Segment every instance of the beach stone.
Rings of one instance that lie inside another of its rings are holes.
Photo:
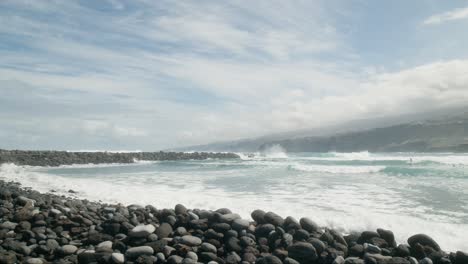
[[[202,240],[200,238],[193,236],[189,235],[185,235],[184,237],[183,235],[180,242],[183,244],[190,246],[198,246],[202,244]]]
[[[167,263],[172,264],[181,264],[184,259],[180,256],[176,255],[174,255],[170,256],[167,260]]]
[[[202,243],[200,247],[201,251],[206,252],[211,252],[216,254],[217,252],[217,248],[213,245],[209,243],[205,242],[203,243]]]
[[[420,264],[433,264],[433,262],[430,258],[426,257],[426,258],[420,260],[419,263]]]
[[[378,262],[380,263],[385,264],[410,264],[410,261],[404,258],[398,257],[395,257],[391,258],[382,262]]]
[[[61,246],[60,245],[55,239],[48,239],[46,242],[46,246],[49,250],[49,251],[53,252],[54,251]]]
[[[185,214],[187,213],[187,209],[184,205],[180,204],[177,204],[175,207],[175,213],[176,215],[181,214]]]
[[[239,231],[244,230],[249,228],[250,224],[251,223],[247,220],[241,219],[236,219],[232,222],[231,227],[232,225],[232,229]]]
[[[255,263],[258,264],[283,264],[283,262],[277,257],[273,255],[269,255],[262,258],[257,259]]]
[[[3,229],[14,230],[18,224],[17,223],[9,222],[11,221],[6,221],[0,224],[0,228]]]
[[[266,213],[262,210],[256,209],[258,210],[254,210],[251,214],[252,219],[258,224],[262,224],[266,223],[264,217]]]
[[[12,252],[0,252],[0,263],[11,264],[17,263],[17,259],[16,255]]]
[[[229,224],[233,222],[233,221],[237,219],[241,219],[240,215],[233,213],[227,213],[229,214],[224,214],[220,215],[219,220],[220,222],[225,223],[229,223]]]
[[[410,264],[419,264],[417,259],[413,257],[409,257],[408,260]]]
[[[344,263],[347,264],[364,264],[364,260],[356,257],[349,257],[347,258],[346,258]]]
[[[65,245],[61,247],[61,252],[65,255],[70,255],[75,253],[78,249],[76,246],[72,245]]]
[[[299,262],[291,258],[287,257],[286,257],[283,262],[285,264],[300,264]]]
[[[156,256],[158,260],[158,261],[163,262],[165,262],[166,259],[164,254],[161,252],[160,252],[156,254]]]
[[[379,247],[368,243],[364,243],[363,247],[365,252],[366,252],[373,254],[380,254],[382,251]]]
[[[464,264],[468,263],[468,253],[460,251],[457,251],[455,255],[455,264]]]
[[[301,218],[299,222],[302,228],[303,229],[311,233],[316,232],[319,230],[319,227],[315,222],[308,218]]]
[[[129,236],[131,237],[140,238],[145,238],[147,237],[154,232],[155,232],[156,229],[154,225],[149,224],[147,225],[139,225],[135,227],[129,232]]]
[[[355,257],[361,257],[364,253],[364,246],[361,244],[355,244],[355,245],[349,248],[349,255]]]
[[[137,247],[130,248],[126,251],[125,255],[130,258],[137,258],[138,256],[145,255],[153,255],[154,253],[154,249],[148,246],[139,246]]]
[[[288,247],[288,257],[292,258],[298,261],[299,263],[304,264],[312,262],[314,262],[318,257],[316,250],[310,243],[302,242],[296,242],[296,243]]]
[[[198,255],[194,252],[190,251],[189,253],[188,251],[185,257],[188,258],[189,258],[195,261],[196,263],[198,260]]]
[[[440,247],[432,238],[427,235],[423,234],[417,234],[408,238],[408,244],[412,247],[417,243],[418,243],[424,246],[429,246],[438,251],[440,250]]]
[[[239,239],[236,237],[231,237],[226,241],[225,245],[227,250],[230,251],[240,252],[242,251],[242,247],[241,247]]]
[[[244,236],[240,238],[240,244],[244,247],[253,246],[257,245],[256,244],[255,240],[250,237],[246,236]]]
[[[303,229],[298,229],[297,231],[296,229],[293,236],[295,240],[300,241],[306,241],[308,240],[310,236],[309,232]]]
[[[111,254],[111,258],[113,262],[113,263],[117,264],[121,264],[125,263],[125,258],[123,254],[119,253],[113,253]]]
[[[275,230],[275,226],[271,224],[261,224],[263,225],[258,225],[255,230],[256,237],[257,236],[264,237],[268,237],[269,233]]]
[[[157,228],[156,232],[156,236],[157,234],[158,238],[165,238],[169,237],[169,236],[173,231],[172,226],[168,223],[163,223]]]
[[[326,246],[322,241],[317,238],[310,238],[307,242],[311,244],[316,250],[319,256],[322,252],[324,252],[326,248]]]
[[[42,259],[38,258],[30,258],[26,260],[26,263],[29,264],[42,264],[44,263]]]
[[[394,234],[391,230],[387,230],[379,228],[378,230],[377,228],[377,232],[380,236],[382,238],[387,242],[389,246],[394,248],[395,247],[397,246],[396,243],[395,239]]]
[[[396,256],[401,257],[406,257],[410,256],[410,249],[408,245],[401,244],[396,247],[395,252]]]
[[[182,227],[177,227],[175,231],[176,234],[180,236],[187,235],[188,233],[186,229],[187,228],[180,226]]]
[[[299,222],[293,217],[291,216],[287,216],[289,217],[286,217],[283,224],[285,229],[288,230],[292,229],[296,230],[301,228],[301,226]]]
[[[267,212],[263,217],[266,222],[271,224],[275,226],[282,226],[284,223],[284,219],[280,216],[273,212]]]
[[[343,256],[338,256],[333,260],[332,264],[344,264],[345,262],[345,258],[344,260]]]
[[[106,241],[99,243],[96,247],[96,252],[112,252],[112,245],[113,245],[112,241]]]

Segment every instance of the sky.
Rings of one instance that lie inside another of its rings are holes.
[[[0,0],[0,148],[10,149],[115,150],[153,150],[253,137],[282,132],[321,127],[351,120],[400,115],[468,105],[468,1],[417,0],[372,1],[356,0],[255,1],[77,0]]]

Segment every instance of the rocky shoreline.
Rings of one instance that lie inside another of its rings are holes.
[[[298,221],[291,217],[284,218],[275,213],[258,210],[251,213],[253,221],[242,219],[236,214],[225,208],[214,211],[197,209],[190,210],[179,204],[173,209],[158,209],[150,205],[145,206],[113,204],[104,204],[49,194],[44,194],[28,189],[21,188],[18,183],[0,181],[0,263],[152,263],[185,264],[204,263],[217,264],[253,263],[268,264],[304,264],[308,263],[327,264],[369,264],[373,263],[396,264],[468,264],[468,254],[463,252],[448,253],[442,250],[435,240],[426,235],[418,234],[409,238],[406,244],[397,245],[392,231],[381,229],[343,235],[335,230],[321,227],[308,218],[302,218]]]
[[[239,158],[239,156],[233,153],[194,152],[193,153],[179,152],[136,152],[132,153],[128,152],[124,153],[102,152],[78,152],[56,151],[33,151],[11,150],[4,150],[0,149],[0,164],[5,163],[13,163],[17,165],[44,166],[54,166],[80,164],[93,164],[116,163],[133,163],[136,161],[153,161],[176,160],[202,160],[211,158],[212,159],[232,159]]]

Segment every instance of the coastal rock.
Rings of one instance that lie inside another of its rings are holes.
[[[258,210],[254,210],[251,214],[252,219],[258,224],[262,224],[266,223],[264,217],[266,213],[262,210],[256,209]]]
[[[202,244],[202,240],[200,238],[193,236],[189,235],[185,235],[184,237],[183,235],[180,242],[183,244],[190,246],[198,246]]]
[[[45,262],[42,259],[38,258],[30,258],[26,260],[26,263],[29,264],[42,264]]]
[[[113,245],[112,241],[106,241],[99,243],[96,247],[96,252],[112,252],[112,245]]]
[[[440,246],[430,237],[428,235],[422,234],[417,234],[408,238],[408,244],[412,247],[416,244],[418,243],[424,246],[429,246],[433,248],[434,250],[438,251],[440,250]]]
[[[311,233],[316,232],[319,230],[319,227],[315,222],[308,218],[301,218],[300,220],[300,224],[303,229]]]
[[[169,237],[169,236],[173,231],[172,226],[168,223],[163,223],[157,228],[156,233],[156,235],[160,238],[165,238]]]
[[[148,246],[137,246],[139,247],[134,247],[127,250],[125,254],[127,257],[132,259],[142,255],[153,255],[154,253],[154,249]]]
[[[275,226],[282,226],[284,223],[284,219],[280,216],[273,212],[267,212],[263,217],[266,222]]]
[[[61,252],[65,255],[70,255],[75,253],[78,249],[76,246],[72,245],[65,245],[61,247]]]
[[[396,247],[396,243],[395,239],[394,234],[391,230],[387,230],[379,228],[378,230],[377,228],[377,232],[380,236],[383,239],[387,242],[390,247]]]
[[[217,252],[217,248],[213,245],[209,243],[206,242],[201,244],[200,249],[204,252],[211,252],[216,254]]]
[[[231,225],[234,230],[239,231],[244,230],[249,228],[250,224],[251,223],[247,220],[241,219],[235,219],[232,223]]]
[[[303,264],[314,262],[318,257],[316,250],[311,244],[303,242],[297,242],[289,247],[288,248],[288,256],[293,259],[294,259],[300,263]]]
[[[123,254],[119,253],[113,253],[111,254],[111,258],[113,262],[113,263],[117,264],[121,264],[125,263],[125,256]]]
[[[269,255],[262,258],[257,259],[255,263],[258,264],[283,264],[283,262],[277,257],[273,255]]]
[[[455,255],[455,264],[464,264],[468,263],[468,253],[466,253],[461,251],[457,251]]]
[[[148,236],[153,233],[156,229],[153,225],[149,224],[147,225],[139,225],[135,227],[129,232],[129,236],[132,237],[139,238],[143,238]]]
[[[185,214],[187,213],[187,209],[184,205],[180,204],[177,204],[175,207],[175,213],[176,215],[181,214]]]

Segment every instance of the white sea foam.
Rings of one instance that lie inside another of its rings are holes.
[[[338,174],[349,173],[371,173],[378,172],[386,168],[385,166],[340,166],[318,165],[311,165],[299,164],[295,164],[290,166],[290,168],[300,171],[315,172],[340,173]]]
[[[294,158],[282,159],[265,158],[265,160],[249,160],[240,162],[256,166],[244,172],[240,170],[223,170],[181,171],[176,167],[168,171],[158,171],[158,164],[153,171],[139,171],[139,167],[129,163],[122,166],[134,166],[131,171],[106,174],[100,170],[94,174],[60,175],[44,169],[6,164],[0,165],[0,179],[19,182],[26,187],[31,187],[42,192],[47,192],[53,189],[59,194],[70,195],[67,190],[72,189],[78,192],[79,197],[106,202],[130,204],[152,204],[159,208],[173,207],[178,202],[192,208],[216,209],[225,206],[247,218],[251,217],[250,212],[259,208],[273,211],[285,217],[289,215],[299,218],[305,216],[310,217],[321,225],[340,228],[345,232],[353,231],[374,230],[379,227],[393,230],[400,243],[411,235],[418,233],[426,233],[433,237],[445,250],[467,250],[468,224],[459,219],[468,219],[466,211],[454,211],[443,213],[450,208],[436,210],[430,206],[419,201],[428,190],[417,191],[418,185],[430,187],[437,183],[414,181],[410,178],[396,179],[378,173],[371,177],[361,172],[347,175],[344,179],[340,174],[334,173],[335,169],[319,167],[324,174],[306,174],[296,177],[293,172],[271,174],[288,165],[306,165]],[[457,179],[460,192],[466,192],[466,183]],[[204,165],[216,167],[225,161],[209,162],[203,161]],[[379,166],[364,166],[373,172]],[[454,182],[448,179],[442,183],[451,186]],[[353,169],[343,166],[348,172]],[[199,161],[187,161],[191,164]],[[240,191],[244,187],[249,190]],[[435,199],[431,194],[428,198]]]
[[[274,145],[272,146],[271,146],[261,152],[261,156],[269,158],[280,159],[284,159],[288,158],[288,155],[287,155],[285,150],[284,149],[281,145]]]
[[[367,151],[361,152],[352,152],[348,153],[330,152],[330,157],[304,157],[304,159],[313,160],[345,161],[403,161],[409,163],[413,163],[434,162],[443,164],[454,165],[468,165],[468,154],[433,154],[427,153],[423,154],[419,153],[371,153]]]

